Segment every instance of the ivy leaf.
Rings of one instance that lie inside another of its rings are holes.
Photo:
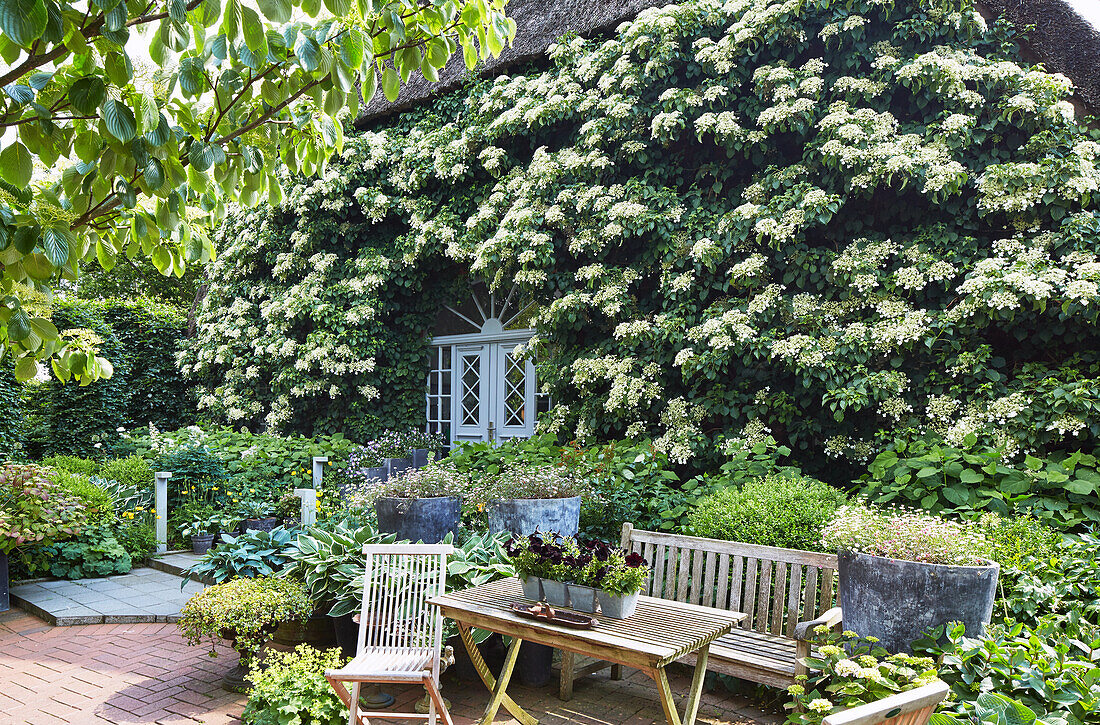
[[[109,132],[118,140],[124,142],[130,141],[136,133],[136,123],[134,115],[130,108],[120,101],[113,99],[109,99],[102,104],[101,115]]]
[[[47,26],[48,14],[44,0],[0,0],[0,28],[10,41],[21,47],[28,47],[36,40],[41,37]]]
[[[104,100],[106,86],[100,78],[93,76],[87,76],[76,81],[69,87],[68,98],[73,108],[83,115],[93,115]]]
[[[0,178],[16,187],[25,187],[30,183],[33,171],[33,164],[32,155],[25,145],[17,141],[0,151]]]

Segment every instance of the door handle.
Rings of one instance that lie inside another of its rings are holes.
[[[495,426],[493,422],[490,422],[487,429],[488,437],[488,441],[491,442],[495,441]]]

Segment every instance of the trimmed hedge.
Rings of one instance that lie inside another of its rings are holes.
[[[175,356],[186,333],[186,319],[174,308],[146,300],[122,301],[61,300],[54,309],[52,319],[58,329],[87,328],[102,339],[100,354],[110,360],[114,368],[113,377],[82,387],[55,380],[33,382],[25,386],[22,397],[26,418],[24,441],[28,454],[34,458],[59,454],[90,456],[104,455],[114,450],[119,440],[118,427],[130,428],[152,424],[172,430],[194,421],[196,414],[195,398],[176,367]]]

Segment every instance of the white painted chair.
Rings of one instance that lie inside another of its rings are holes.
[[[935,709],[947,696],[949,688],[944,682],[937,680],[929,684],[872,702],[829,715],[823,719],[822,725],[926,725]]]
[[[365,558],[364,586],[356,656],[344,667],[326,672],[325,677],[349,710],[349,725],[368,725],[367,718],[425,719],[433,725],[440,719],[447,725],[454,725],[439,691],[439,681],[442,638],[442,615],[438,609],[428,604],[428,599],[444,594],[447,558],[454,548],[445,544],[369,544],[362,547]],[[380,711],[363,712],[359,708],[359,694],[362,683],[418,683],[425,687],[429,696],[429,708],[427,714]]]

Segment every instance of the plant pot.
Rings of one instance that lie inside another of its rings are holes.
[[[552,606],[561,607],[569,607],[569,598],[567,585],[563,582],[544,578],[542,581],[542,590],[543,600]]]
[[[488,513],[489,531],[494,534],[509,532],[522,536],[526,536],[536,532],[545,533],[554,533],[564,536],[575,536],[578,532],[581,503],[581,496],[567,498],[531,499],[497,499],[489,502]]]
[[[388,478],[398,475],[412,468],[413,462],[410,456],[405,458],[385,458],[385,465]]]
[[[330,617],[325,614],[315,614],[308,619],[282,623],[272,637],[272,642],[291,647],[301,644],[308,644],[317,649],[327,649],[337,645],[336,634]]]
[[[366,480],[376,479],[381,482],[385,482],[388,478],[388,469],[384,464],[383,466],[373,467],[362,469],[362,473]]]
[[[354,614],[350,613],[337,617],[329,617],[337,645],[341,648],[342,652],[345,657],[354,657],[357,649],[358,625],[354,620]]]
[[[271,531],[279,526],[280,520],[274,517],[266,517],[268,518],[250,519],[244,519],[240,526],[243,533],[251,531]]]
[[[414,449],[412,452],[412,467],[418,469],[426,466],[431,462],[433,450],[429,449]]]
[[[455,636],[446,641],[453,649],[455,657],[455,663],[453,669],[457,677],[464,682],[478,682],[480,678],[467,650],[460,637]],[[502,669],[506,653],[506,648],[502,636],[493,632],[487,639],[476,645],[490,672],[497,673]]]
[[[535,576],[529,576],[525,577],[520,577],[522,587],[525,598],[536,601],[540,601],[543,599],[542,584],[542,578]]]
[[[597,590],[591,587],[571,583],[567,585],[569,605],[572,609],[587,613],[595,613],[597,610]]]
[[[10,608],[9,597],[9,580],[8,557],[6,553],[0,552],[0,612],[6,611]]]
[[[553,648],[548,646],[524,640],[517,655],[516,670],[521,684],[530,687],[543,687],[550,681],[553,656]]]
[[[618,619],[626,619],[633,615],[637,604],[640,593],[637,592],[625,595],[616,595],[601,589],[596,591],[602,614],[608,617]]]
[[[381,497],[376,500],[375,507],[380,532],[396,534],[398,539],[433,544],[442,541],[448,533],[456,532],[461,519],[461,506],[459,497],[455,496],[410,499],[406,498]]]
[[[842,551],[839,555],[839,597],[843,612],[843,627],[860,635],[877,637],[881,646],[892,652],[911,652],[911,643],[922,636],[927,629],[957,621],[965,624],[967,637],[979,637],[990,620],[997,587],[999,568],[995,563],[979,566],[958,566],[922,563]]]
[[[204,554],[211,549],[215,538],[215,534],[200,534],[191,536],[192,549],[194,554]]]

